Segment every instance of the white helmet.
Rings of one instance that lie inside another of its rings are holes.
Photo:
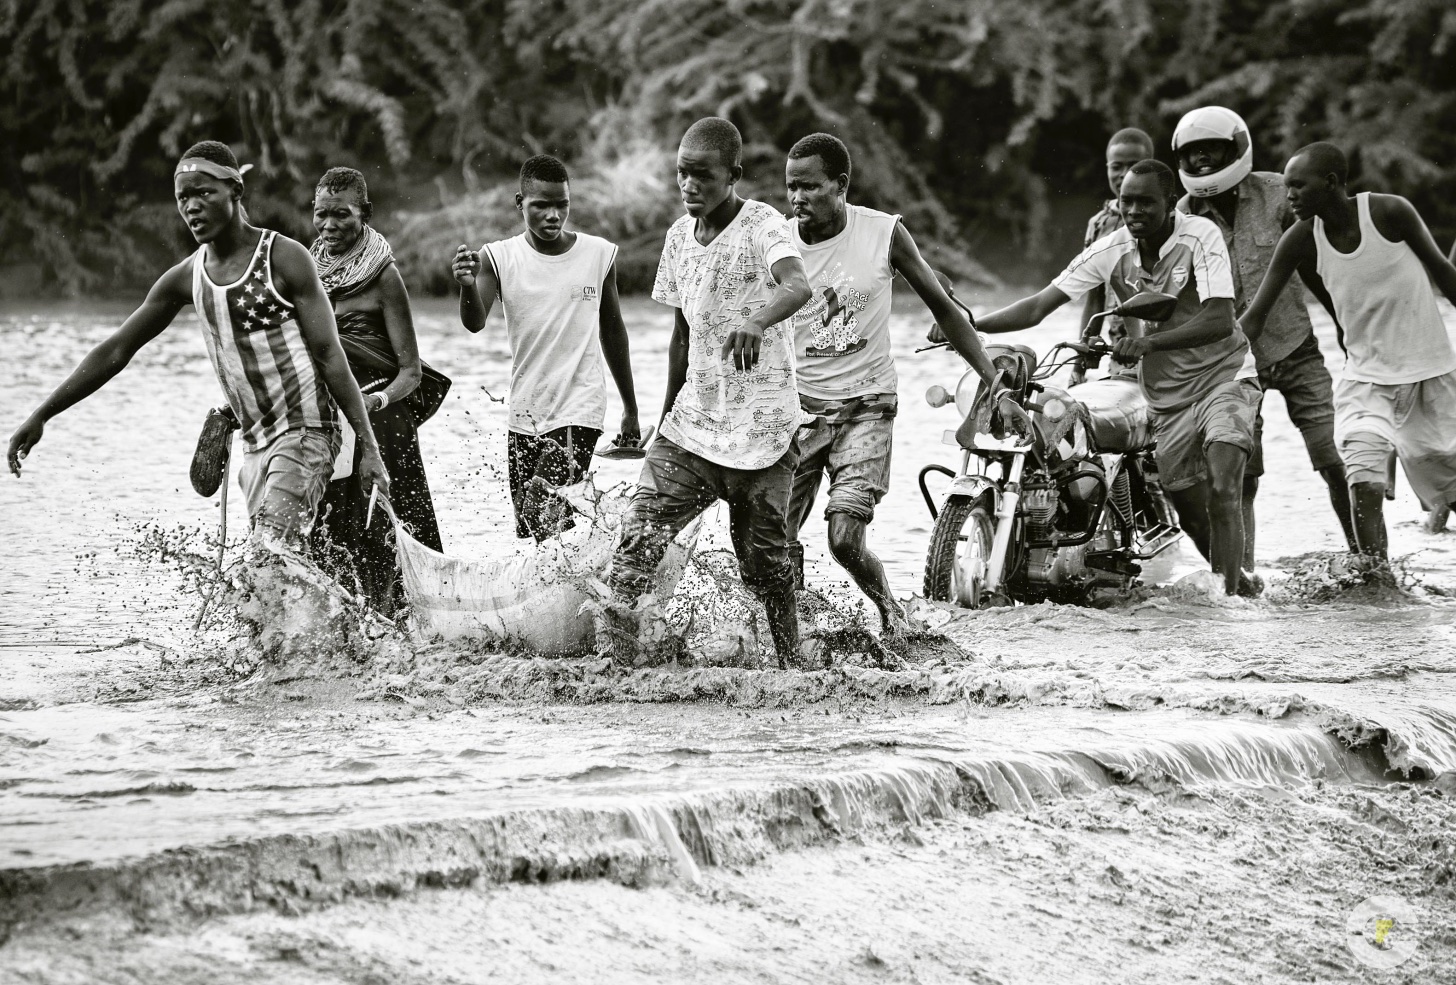
[[[1210,106],[1193,110],[1183,116],[1173,133],[1172,146],[1175,153],[1183,146],[1196,141],[1209,140],[1232,141],[1238,158],[1222,169],[1209,175],[1193,176],[1180,168],[1179,175],[1184,186],[1193,197],[1210,197],[1232,189],[1251,172],[1253,156],[1252,141],[1246,124],[1239,115],[1224,107]]]

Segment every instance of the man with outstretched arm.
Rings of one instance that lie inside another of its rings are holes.
[[[846,203],[852,167],[847,147],[833,135],[817,132],[798,141],[787,154],[786,185],[795,220],[791,227],[794,244],[802,256],[813,297],[794,317],[797,384],[801,409],[821,422],[798,433],[800,456],[789,514],[790,549],[800,587],[803,583],[803,548],[798,534],[810,515],[825,472],[831,481],[826,514],[830,552],[878,609],[885,633],[898,634],[908,626],[881,564],[865,540],[877,504],[888,489],[894,420],[898,411],[897,380],[889,333],[893,278],[899,272],[923,300],[953,346],[989,381],[994,371],[969,318],[945,293],[899,216]]]
[[[608,576],[613,599],[598,619],[598,649],[619,662],[637,660],[635,602],[645,593],[672,538],[719,498],[729,504],[730,533],[745,585],[764,604],[780,667],[797,659],[798,630],[793,571],[787,551],[787,515],[798,454],[794,439],[801,421],[795,381],[791,317],[811,297],[803,265],[783,215],[766,204],[741,198],[735,188],[742,175],[740,134],[730,121],[712,117],[697,121],[683,137],[677,155],[677,180],[686,213],[669,228],[653,292],[654,299],[675,309],[666,394],[658,438],[651,444]]]
[[[1234,289],[1222,236],[1212,222],[1174,210],[1176,179],[1169,167],[1151,158],[1134,164],[1123,180],[1120,202],[1125,225],[1087,247],[1052,284],[1040,292],[978,319],[977,328],[990,334],[1030,328],[1072,299],[1104,283],[1117,303],[1150,289],[1177,296],[1179,305],[1169,320],[1160,324],[1125,318],[1126,335],[1115,344],[1114,357],[1128,363],[1140,360],[1139,381],[1150,408],[1157,441],[1156,456],[1163,488],[1172,499],[1182,526],[1232,594],[1257,594],[1261,587],[1254,575],[1241,572],[1243,545],[1241,494],[1244,466],[1253,447],[1254,423],[1262,397],[1251,349],[1233,320]]]
[[[1344,153],[1332,143],[1319,142],[1299,150],[1284,167],[1284,181],[1291,207],[1300,221],[1283,234],[1262,285],[1240,323],[1252,338],[1258,338],[1281,290],[1297,270],[1313,265],[1330,298],[1331,313],[1342,328],[1346,359],[1334,392],[1336,437],[1351,490],[1359,553],[1382,559],[1388,554],[1383,509],[1389,453],[1397,451],[1415,493],[1432,509],[1456,502],[1456,353],[1439,312],[1431,283],[1456,304],[1456,266],[1441,254],[1420,216],[1405,197],[1364,192],[1351,197],[1346,188],[1348,165]]]
[[[606,398],[603,362],[613,375],[624,409],[617,444],[635,448],[640,437],[628,335],[620,308],[616,276],[617,245],[597,236],[566,229],[571,205],[569,176],[563,163],[550,155],[537,155],[522,164],[515,204],[526,228],[519,235],[485,245],[478,253],[466,244],[457,249],[452,269],[460,288],[460,317],[468,332],[480,332],[498,296],[502,302],[512,355],[507,443],[509,483],[518,537],[542,540],[574,525],[568,504],[553,491],[584,479],[605,424]]]
[[[250,224],[242,204],[243,182],[236,158],[225,144],[206,140],[189,148],[178,164],[173,178],[178,209],[200,249],[165,273],[153,286],[144,302],[111,337],[98,345],[10,438],[8,466],[18,477],[22,460],[40,442],[46,422],[109,383],[144,345],[166,330],[185,305],[194,303],[217,378],[241,426],[244,451],[239,475],[256,541],[268,547],[296,547],[311,527],[341,444],[335,405],[342,409],[362,446],[360,478],[387,497],[390,486],[362,398],[339,341],[332,309],[308,250],[296,241]]]
[[[1252,170],[1253,143],[1243,119],[1227,108],[1209,105],[1187,113],[1176,126],[1172,143],[1179,162],[1180,179],[1187,192],[1177,204],[1182,211],[1208,219],[1220,228],[1229,252],[1237,313],[1245,311],[1264,277],[1281,234],[1297,221],[1285,198],[1282,175]],[[1298,284],[1289,284],[1274,303],[1262,335],[1250,339],[1258,367],[1261,387],[1281,392],[1291,421],[1301,432],[1312,467],[1327,484],[1331,504],[1350,549],[1355,545],[1348,487],[1341,458],[1335,443],[1332,381],[1310,320],[1304,295]],[[1263,469],[1262,418],[1256,425],[1255,448],[1245,474],[1243,497],[1245,532],[1244,567],[1253,570],[1255,542],[1254,503]],[[1312,292],[1328,308],[1328,299],[1311,265],[1300,273]]]

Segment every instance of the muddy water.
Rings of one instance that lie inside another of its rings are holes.
[[[1449,846],[1426,834],[1450,822],[1446,796],[1430,779],[1456,766],[1456,535],[1426,536],[1404,482],[1389,512],[1393,555],[1403,555],[1412,590],[1310,591],[1311,554],[1340,548],[1340,535],[1277,394],[1266,398],[1266,476],[1260,498],[1259,562],[1273,588],[1261,601],[1223,600],[1186,588],[1148,588],[1103,610],[1042,606],[970,615],[926,610],[964,652],[926,651],[899,673],[853,668],[808,675],[712,669],[604,675],[572,662],[532,661],[439,647],[376,664],[303,660],[236,684],[182,673],[198,647],[188,628],[195,604],[166,569],[132,557],[139,526],[216,524],[217,505],[194,496],[184,476],[198,425],[218,391],[190,321],[158,340],[114,386],[51,424],[22,481],[0,481],[0,859],[0,881],[36,909],[7,947],[31,980],[414,981],[492,980],[459,963],[419,965],[418,938],[513,969],[516,980],[590,980],[594,950],[639,955],[622,980],[670,980],[684,955],[719,977],[796,980],[832,966],[836,979],[963,980],[969,967],[994,980],[1079,980],[1125,904],[1162,937],[1088,980],[1197,980],[1202,952],[1232,977],[1359,979],[1331,917],[1377,891],[1401,893],[1434,915],[1451,912]],[[502,464],[507,347],[498,321],[476,338],[457,328],[449,305],[422,304],[417,315],[424,357],[456,381],[449,401],[421,435],[448,552],[475,557],[512,549]],[[958,362],[943,353],[914,354],[924,317],[897,321],[902,389],[894,477],[871,536],[902,596],[917,589],[930,523],[913,478],[924,462],[955,463],[939,436],[956,422],[919,398],[930,383],[954,384]],[[125,311],[59,308],[0,313],[14,377],[0,395],[6,431]],[[926,965],[906,927],[857,936],[847,900],[892,897],[925,928],[989,915],[958,900],[956,872],[1072,957],[1059,963],[1033,943],[1016,959],[919,930],[962,964]],[[1176,882],[1207,897],[1203,911],[1232,926],[1244,898],[1285,916],[1263,952],[1190,930]],[[668,321],[655,305],[628,305],[643,417],[659,406]],[[126,914],[165,936],[142,948],[126,928],[60,944],[46,936],[62,910]],[[470,894],[518,873],[607,876],[608,887],[492,897],[488,914]],[[843,591],[817,519],[806,534],[811,581]],[[350,898],[469,883],[457,901],[377,905]],[[439,908],[509,925],[513,938],[469,943]],[[174,848],[211,845],[216,884],[203,892]],[[1427,935],[1409,981],[1456,954],[1456,939]],[[340,903],[282,930],[254,909],[309,910],[319,900]],[[62,882],[74,863],[95,874],[92,911]],[[202,912],[240,914],[209,926],[213,948],[184,929]],[[348,832],[379,832],[395,863],[383,865]],[[1072,331],[1065,317],[1023,338],[1041,349]],[[361,960],[349,942],[374,925],[388,929]],[[1198,565],[1187,550],[1157,573],[1170,580]],[[600,463],[603,482],[631,480],[632,463]],[[490,831],[465,826],[468,848],[439,830],[487,818]],[[668,898],[615,895],[666,879]],[[718,941],[691,929],[700,921],[736,928]],[[802,963],[764,959],[776,947],[803,950]],[[1282,946],[1306,955],[1295,963],[1272,961]],[[620,913],[615,930],[584,914]],[[233,496],[233,530],[246,519]]]

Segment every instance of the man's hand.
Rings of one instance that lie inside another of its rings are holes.
[[[1137,337],[1125,336],[1117,341],[1112,351],[1112,358],[1119,362],[1130,365],[1135,363],[1152,350],[1150,339],[1143,337]]]
[[[636,413],[624,412],[621,422],[619,434],[615,443],[619,448],[635,448],[639,446],[641,441],[641,433],[639,420]]]
[[[36,418],[30,418],[13,433],[9,446],[7,459],[10,470],[18,478],[21,474],[21,462],[41,439],[44,429],[44,422]]]
[[[452,272],[457,283],[463,286],[469,286],[473,285],[479,272],[481,263],[479,255],[467,245],[462,244],[458,247],[452,263]]]
[[[945,344],[948,340],[941,328],[938,322],[933,322],[926,335],[927,341],[933,344]]]
[[[753,369],[758,364],[764,331],[754,320],[750,319],[740,328],[730,333],[724,343],[720,355],[720,361],[731,361],[736,370],[745,371]]]
[[[377,485],[380,495],[387,500],[390,494],[390,480],[376,443],[370,441],[362,451],[359,470],[360,489],[367,489]]]

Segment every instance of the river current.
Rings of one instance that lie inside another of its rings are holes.
[[[372,663],[330,659],[263,668],[244,681],[179,672],[198,649],[190,628],[197,603],[169,569],[135,550],[150,529],[216,528],[219,507],[191,491],[186,468],[206,409],[221,398],[190,311],[101,393],[51,423],[20,479],[0,484],[0,942],[0,981],[146,981],[835,980],[972,981],[1365,980],[1343,920],[1365,896],[1396,893],[1424,915],[1416,953],[1390,980],[1429,981],[1456,953],[1453,922],[1456,709],[1456,534],[1428,535],[1403,476],[1386,516],[1405,589],[1319,587],[1310,575],[1344,542],[1279,395],[1267,394],[1257,557],[1271,590],[1256,601],[1215,599],[1178,579],[1203,565],[1186,543],[1148,572],[1148,587],[1097,609],[1046,605],[976,613],[923,610],[959,648],[926,653],[899,672],[852,666],[816,674],[698,667],[614,677],[576,663],[431,644]],[[420,437],[448,554],[484,558],[515,550],[504,471],[509,348],[498,316],[476,337],[462,330],[448,301],[416,305],[421,354],[455,385]],[[931,383],[953,387],[962,363],[944,351],[915,353],[929,321],[914,298],[899,298],[894,326],[901,398],[892,482],[869,536],[902,598],[919,590],[931,519],[914,481],[922,464],[957,461],[941,435],[959,422],[922,399]],[[5,434],[127,313],[117,306],[0,308],[0,335],[13,367],[0,401]],[[670,317],[650,301],[625,304],[643,424],[660,409]],[[843,600],[857,598],[824,549],[824,521],[817,515],[805,533],[809,582]],[[1042,350],[1074,333],[1070,309],[1017,339]],[[997,918],[1022,929],[1013,949],[964,927]],[[632,481],[637,463],[598,461],[599,485]],[[1332,371],[1338,355],[1328,319],[1314,315]],[[1250,944],[1238,937],[1251,905],[1263,916]],[[247,524],[239,495],[228,506],[233,536]]]

